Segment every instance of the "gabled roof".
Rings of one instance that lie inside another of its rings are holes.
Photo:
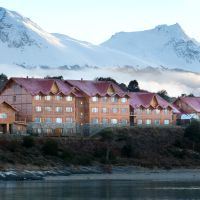
[[[19,111],[18,110],[6,101],[2,100],[0,100],[0,106],[2,104],[6,104],[7,105],[12,109],[15,111]]]
[[[65,82],[69,83],[70,85],[78,88],[82,91],[88,96],[92,97],[97,95],[102,96],[110,95],[111,97],[111,94],[109,94],[108,90],[111,86],[113,88],[115,96],[116,95],[120,95],[118,96],[122,97],[128,94],[122,90],[119,86],[112,82],[108,81],[99,81],[81,80],[66,80]]]
[[[59,92],[65,95],[67,95],[74,92],[75,94],[75,88],[61,80],[57,79],[48,79],[30,78],[11,78],[8,82],[7,84],[12,81],[13,81],[25,89],[29,94],[33,95],[42,94],[47,95],[51,93],[51,91],[53,84],[56,84],[58,86]]]
[[[177,98],[188,105],[193,109],[194,109],[195,112],[200,112],[200,97],[179,97],[181,98]]]
[[[151,103],[154,97],[156,98],[158,105],[157,107],[165,108],[169,107],[173,109],[173,106],[165,100],[158,95],[154,93],[142,92],[131,92],[129,93],[130,99],[130,104],[132,108],[137,108],[141,107],[141,106],[145,108],[149,108],[151,105]]]

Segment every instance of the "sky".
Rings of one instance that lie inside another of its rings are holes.
[[[0,6],[12,10],[14,10],[34,21],[45,30],[49,32],[55,32],[65,34],[74,38],[98,44],[103,42],[111,37],[114,33],[122,31],[138,31],[153,28],[157,25],[162,24],[172,24],[179,23],[187,34],[200,42],[200,28],[199,24],[200,18],[200,0],[0,0]]]

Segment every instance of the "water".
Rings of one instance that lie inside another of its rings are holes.
[[[132,200],[130,199],[143,200],[161,199],[163,200],[167,199],[174,200],[183,200],[200,199],[200,181],[191,182],[189,181],[182,182],[176,181],[139,181],[117,180],[71,180],[65,181],[38,181],[16,182],[0,182],[0,200],[80,200],[105,200],[109,199],[114,200]]]

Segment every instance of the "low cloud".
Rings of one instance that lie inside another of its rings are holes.
[[[191,93],[200,96],[200,73],[194,73],[185,71],[175,70],[170,70],[163,68],[156,68],[148,67],[143,69],[130,67],[128,66],[124,67],[120,67],[110,68],[111,67],[103,68],[94,68],[86,67],[82,69],[78,70],[77,67],[74,71],[73,69],[68,70],[55,68],[56,69],[51,69],[39,68],[29,69],[21,68],[15,65],[0,65],[0,73],[6,73],[9,77],[13,76],[26,77],[24,76],[35,77],[44,77],[48,75],[58,76],[62,75],[66,79],[93,79],[97,77],[111,77],[115,79],[119,82],[123,82],[128,84],[130,80],[136,79],[139,83],[141,88],[152,92],[156,92],[160,90],[165,89],[172,96],[178,96],[184,93],[188,94]]]

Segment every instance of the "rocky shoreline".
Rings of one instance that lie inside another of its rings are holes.
[[[0,181],[14,181],[33,180],[44,180],[45,177],[50,176],[68,176],[76,174],[101,174],[105,172],[103,168],[99,167],[86,167],[80,166],[82,167],[68,167],[61,169],[40,170],[21,170],[11,169],[3,171],[0,171]]]
[[[190,169],[182,168],[166,170],[167,169],[150,169],[134,166],[109,166],[109,168],[113,168],[108,170],[108,166],[90,166],[88,167],[84,166],[72,167],[66,167],[62,169],[37,170],[20,170],[12,169],[4,171],[0,171],[0,181],[22,181],[33,180],[31,181],[38,180],[84,180],[88,179],[92,180],[96,179],[97,180],[101,180],[105,179],[114,180],[118,179],[123,180],[182,180],[195,180],[200,181],[200,169]]]

